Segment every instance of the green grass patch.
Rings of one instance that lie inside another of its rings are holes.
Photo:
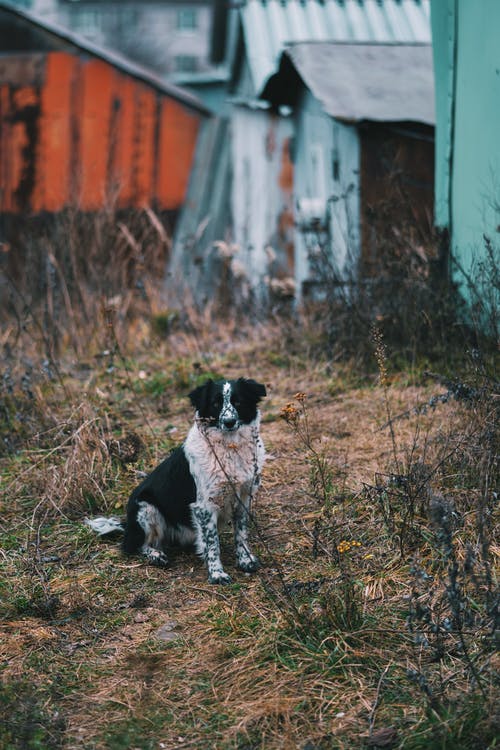
[[[4,750],[58,750],[64,746],[65,742],[66,721],[64,715],[55,706],[54,696],[48,701],[46,692],[38,689],[32,682],[22,680],[0,683],[0,713],[3,717],[0,723],[0,747]]]

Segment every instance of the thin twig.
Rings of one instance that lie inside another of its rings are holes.
[[[391,661],[385,668],[380,677],[377,686],[375,699],[371,708],[368,720],[369,722],[369,738],[372,737],[375,720],[375,714],[379,704],[380,698],[380,694],[383,681],[385,677],[393,662]]]
[[[66,397],[69,398],[69,394],[64,383],[62,375],[58,365],[52,352],[52,347],[45,333],[37,315],[35,315],[24,295],[10,275],[7,271],[4,271],[5,276],[11,287],[21,300],[29,313],[36,327],[39,331],[45,345],[46,353]]]

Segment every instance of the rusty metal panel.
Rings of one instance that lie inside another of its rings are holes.
[[[2,180],[1,185],[1,210],[14,212],[25,209],[28,204],[35,177],[32,157],[34,152],[36,137],[36,125],[39,109],[38,91],[30,86],[23,86],[14,90],[7,86],[1,86],[1,115],[0,172]]]
[[[189,285],[195,299],[201,300],[206,299],[219,267],[211,250],[216,241],[229,237],[231,216],[230,201],[231,169],[231,152],[229,122],[226,118],[215,117],[201,123],[187,194],[185,200],[185,209],[181,212],[174,236],[169,272],[166,285],[174,300],[179,297],[179,279],[183,278]],[[207,175],[210,176],[210,189],[207,189]]]
[[[290,230],[293,212],[291,182],[293,169],[289,154],[289,147],[292,134],[292,123],[290,119],[277,117],[265,111],[241,107],[236,107],[233,119],[232,157],[233,169],[232,214],[234,218],[234,239],[239,248],[239,258],[250,272],[251,278],[261,279],[269,273],[279,277],[293,274]]]
[[[186,196],[190,171],[185,169],[186,164],[192,165],[200,121],[199,116],[188,110],[176,101],[164,98],[161,103],[159,129],[157,191],[157,198],[159,207],[166,210],[175,209],[182,205]],[[177,155],[173,160],[172,154]]]
[[[32,153],[28,158],[35,161],[35,178],[31,196],[27,196],[33,211],[58,211],[70,202],[70,175],[73,148],[70,116],[71,112],[72,90],[76,60],[66,53],[55,52],[48,55],[46,60],[45,81],[40,98],[40,111],[37,126],[37,142]]]
[[[35,53],[31,54],[24,54],[4,56],[0,56],[0,85],[8,84],[14,87],[19,87],[27,85],[39,86],[43,85],[45,68],[45,55],[41,53]]]
[[[152,206],[161,210],[178,210],[184,201],[195,148],[201,113],[115,68],[105,60],[57,51],[42,55],[15,55],[1,60],[0,88],[0,212],[56,212],[71,204],[84,210],[97,210],[111,202],[121,208]]]
[[[140,84],[136,84],[137,89],[135,95],[136,106],[135,115],[135,135],[134,142],[130,144],[133,151],[133,164],[135,202],[140,208],[151,204],[154,199],[153,189],[154,179],[155,145],[156,113],[156,96],[154,91]]]
[[[376,273],[380,268],[380,261],[388,242],[394,243],[394,229],[407,239],[411,239],[418,245],[428,238],[433,222],[434,180],[434,145],[433,128],[412,122],[405,127],[400,124],[380,124],[370,123],[360,128],[361,152],[361,173],[360,178],[361,200],[361,257],[365,274]]]
[[[135,117],[136,105],[135,100],[136,84],[133,79],[120,75],[116,81],[112,109],[113,107],[110,141],[113,156],[111,169],[109,190],[110,196],[115,197],[119,208],[124,208],[134,204],[134,194],[133,146],[135,135]]]
[[[82,112],[80,120],[79,149],[79,207],[85,210],[96,210],[106,204],[107,169],[109,145],[109,131],[114,71],[110,66],[99,60],[91,60],[81,67],[77,84],[82,93]]]

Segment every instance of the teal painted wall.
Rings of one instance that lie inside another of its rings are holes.
[[[453,101],[454,81],[453,53],[455,34],[455,2],[446,0],[433,1],[431,8],[431,20],[433,44],[436,108],[435,153],[435,222],[438,227],[449,227],[449,205],[450,183],[452,128]]]
[[[497,229],[500,223],[500,70],[500,0],[432,0],[431,13],[436,84],[436,104],[437,120],[436,145],[436,224],[450,229],[453,252],[468,273],[484,252],[483,234],[487,234],[495,244],[500,244],[500,236]]]

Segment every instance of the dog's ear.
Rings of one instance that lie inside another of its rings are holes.
[[[238,381],[244,393],[246,393],[257,403],[263,398],[267,395],[266,389],[264,385],[259,383],[252,379],[248,379],[240,378]]]
[[[207,402],[208,396],[213,380],[209,379],[203,384],[199,386],[189,393],[189,397],[192,404],[195,408],[200,414],[205,410]]]

